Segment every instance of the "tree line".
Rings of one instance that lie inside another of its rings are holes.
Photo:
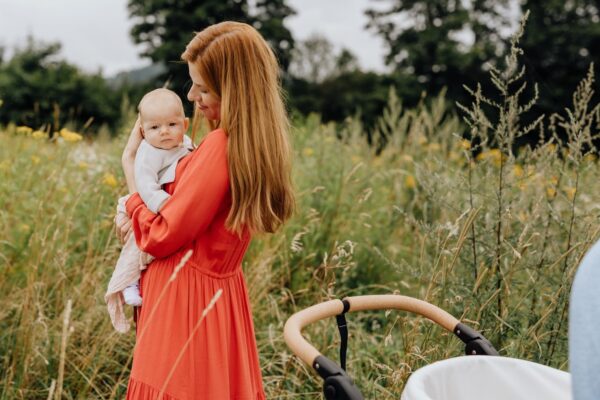
[[[175,2],[168,0],[128,0],[128,11],[133,23],[131,35],[135,43],[143,46],[142,56],[164,66],[163,72],[145,84],[124,84],[117,88],[110,87],[100,75],[87,75],[59,58],[59,44],[42,44],[31,41],[8,60],[4,60],[0,51],[0,123],[13,122],[35,126],[59,125],[70,121],[81,125],[118,124],[124,95],[134,102],[148,88],[167,84],[184,98],[190,84],[185,65],[178,60],[192,33],[225,19],[250,23],[268,40],[280,61],[283,84],[290,110],[302,114],[319,113],[324,121],[339,121],[350,115],[358,115],[369,131],[386,105],[390,87],[394,88],[405,106],[415,105],[426,94],[431,96],[447,89],[447,97],[457,102],[469,102],[469,97],[463,86],[486,85],[488,68],[502,64],[508,38],[522,11],[531,10],[522,45],[528,81],[539,83],[540,99],[532,112],[549,114],[563,109],[579,81],[584,77],[591,61],[597,65],[600,57],[600,0],[594,0],[427,0],[374,0],[365,11],[368,21],[364,28],[378,35],[384,40],[386,52],[384,61],[390,72],[380,73],[363,70],[350,49],[337,50],[325,37],[314,35],[303,41],[296,41],[286,25],[286,19],[297,12],[284,0],[183,0]],[[484,86],[484,91],[493,92],[492,88]]]

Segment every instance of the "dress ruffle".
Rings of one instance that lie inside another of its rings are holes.
[[[160,390],[153,387],[147,384],[137,380],[133,378],[130,378],[127,393],[127,400],[133,399],[138,400],[159,400]],[[179,400],[179,399],[170,395],[164,392],[160,400]]]
[[[264,395],[252,320],[245,282],[241,269],[222,277],[212,276],[203,272],[192,262],[188,262],[177,274],[176,278],[169,284],[169,280],[179,260],[175,257],[157,260],[142,274],[141,285],[144,301],[138,320],[137,337],[131,381],[127,399],[144,400],[157,399],[156,386],[161,387],[170,375],[165,392],[172,396],[164,398],[182,400],[208,399],[225,400],[264,400]],[[199,326],[186,348],[186,343],[204,310],[219,289],[223,290],[221,297]],[[142,382],[152,382],[153,387]],[[176,361],[183,350],[183,355]]]

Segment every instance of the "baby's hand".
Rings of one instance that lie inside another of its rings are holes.
[[[151,255],[147,253],[143,252],[140,252],[139,263],[140,270],[143,270],[147,268],[148,264],[149,264],[156,258]]]

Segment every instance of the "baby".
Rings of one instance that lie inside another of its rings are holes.
[[[191,140],[185,135],[190,121],[185,116],[181,99],[173,92],[167,89],[156,89],[146,94],[140,102],[138,107],[143,139],[136,153],[134,168],[135,181],[138,192],[146,205],[152,212],[158,213],[170,195],[162,189],[162,185],[174,181],[177,162],[192,150]],[[154,258],[136,248],[135,237],[131,235],[124,245],[111,278],[105,298],[113,325],[119,332],[126,332],[130,327],[124,315],[122,301],[129,305],[138,306],[142,303],[138,283],[141,271]],[[128,196],[119,199],[118,212],[125,212],[125,202]]]

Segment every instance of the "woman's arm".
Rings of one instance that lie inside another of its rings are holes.
[[[181,176],[177,180],[175,189],[171,196],[164,204],[158,214],[152,213],[145,205],[137,193],[131,196],[126,205],[128,213],[131,217],[138,247],[142,250],[158,258],[162,258],[171,255],[196,239],[206,230],[225,201],[229,192],[229,182],[227,158],[227,137],[221,129],[209,134],[200,146],[192,153],[191,158]]]
[[[142,140],[140,117],[138,116],[123,152],[122,157],[122,165],[128,188],[129,193],[133,193],[137,191],[134,176],[134,163],[137,150]],[[117,236],[121,243],[125,243],[133,231],[131,229],[132,226],[131,221],[125,213],[117,213],[115,220],[115,228]]]
[[[139,115],[130,134],[129,138],[122,155],[122,165],[128,188],[129,193],[137,192],[134,176],[134,163],[137,150],[143,138],[141,132],[141,123]]]

